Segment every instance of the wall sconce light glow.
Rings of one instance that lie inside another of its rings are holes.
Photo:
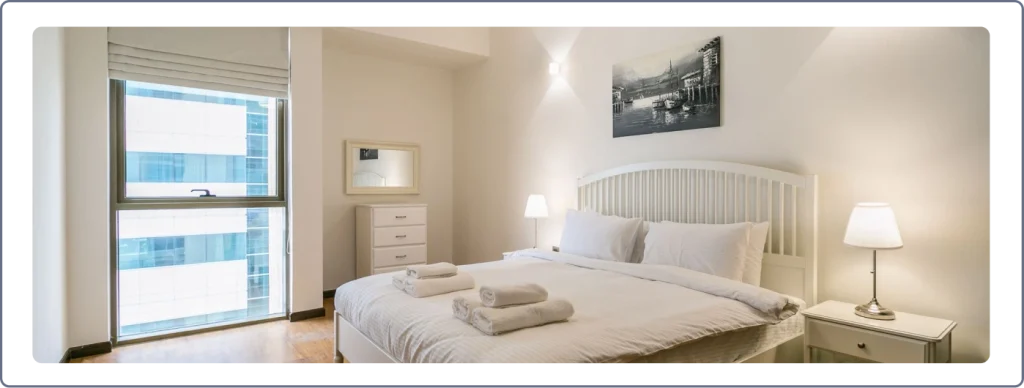
[[[558,75],[560,72],[561,65],[557,62],[551,62],[549,65],[549,74],[554,75]]]

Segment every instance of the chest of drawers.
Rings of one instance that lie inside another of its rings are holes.
[[[356,253],[357,257],[356,270],[357,277],[404,270],[409,265],[427,263],[427,206],[422,204],[374,204],[372,205],[358,205],[356,211]]]

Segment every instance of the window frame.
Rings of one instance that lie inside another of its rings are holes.
[[[115,210],[172,209],[265,207],[284,207],[287,201],[287,176],[286,165],[287,149],[286,144],[287,100],[275,98],[277,111],[276,152],[278,156],[276,163],[277,174],[276,179],[277,191],[276,195],[256,196],[223,197],[212,191],[218,197],[169,197],[135,198],[126,196],[127,176],[125,165],[127,157],[126,144],[125,106],[126,96],[126,81],[110,79],[110,123],[113,141],[111,149],[113,157],[111,163],[112,191],[114,198]]]
[[[110,145],[108,151],[110,159],[109,171],[110,207],[109,285],[110,295],[110,339],[113,344],[125,344],[222,329],[287,318],[290,313],[289,303],[291,290],[290,269],[291,256],[289,222],[285,223],[283,279],[283,312],[259,317],[216,323],[191,326],[138,335],[119,335],[119,264],[118,215],[120,211],[131,210],[221,209],[234,208],[283,208],[285,220],[289,219],[286,161],[289,157],[287,143],[288,103],[287,99],[275,98],[277,117],[276,146],[277,192],[274,196],[216,197],[177,197],[131,198],[126,196],[127,175],[125,162],[127,158],[125,117],[126,109],[126,80],[109,79],[109,111]],[[245,282],[250,281],[248,274]]]

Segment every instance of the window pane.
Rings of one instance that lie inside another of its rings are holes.
[[[248,270],[248,275],[256,275],[265,274],[269,273],[269,261],[270,255],[266,254],[259,254],[255,255],[251,255],[247,265],[249,265]]]
[[[269,274],[265,275],[257,275],[249,276],[248,283],[248,298],[260,298],[269,296]]]
[[[258,196],[267,194],[267,184],[248,184],[247,187],[247,194],[251,196]]]
[[[266,157],[268,150],[267,145],[267,141],[268,137],[259,135],[250,134],[247,138],[247,156]]]
[[[268,159],[260,158],[246,158],[246,181],[250,183],[268,183]]]
[[[285,225],[284,208],[236,209],[136,210],[118,211],[118,328],[121,336],[146,334],[192,326],[234,321],[284,312]]]
[[[183,154],[184,159],[183,182],[192,183],[199,183],[206,182],[206,173],[205,169],[206,163],[206,155],[188,154]]]
[[[207,189],[219,197],[277,196],[277,188],[274,182],[277,172],[277,102],[274,98],[164,85],[126,81],[125,98],[125,188],[127,197],[196,197],[191,189]],[[262,184],[261,190],[249,190],[249,184]]]
[[[141,182],[140,170],[141,166],[140,153],[130,152],[126,154],[125,178],[127,182]]]
[[[247,209],[248,225],[249,228],[257,228],[268,227],[269,222],[268,213],[267,209]]]
[[[247,125],[248,133],[267,134],[267,119],[268,117],[266,113],[255,113],[249,112],[247,115],[248,122]]]
[[[234,171],[228,165],[229,157],[224,155],[206,155],[206,177],[212,182],[216,182],[227,183],[232,181],[228,177],[234,175],[229,173],[229,171]]]

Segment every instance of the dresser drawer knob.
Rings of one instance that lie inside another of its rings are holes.
[[[407,257],[407,255],[396,255],[395,258],[398,259],[403,259]]]
[[[408,236],[406,235],[397,235],[394,237],[399,238],[405,238]]]
[[[402,215],[398,216],[395,216],[396,219],[404,219],[408,216]]]
[[[858,343],[857,346],[858,348],[863,349],[867,346],[866,345],[865,343]]]

